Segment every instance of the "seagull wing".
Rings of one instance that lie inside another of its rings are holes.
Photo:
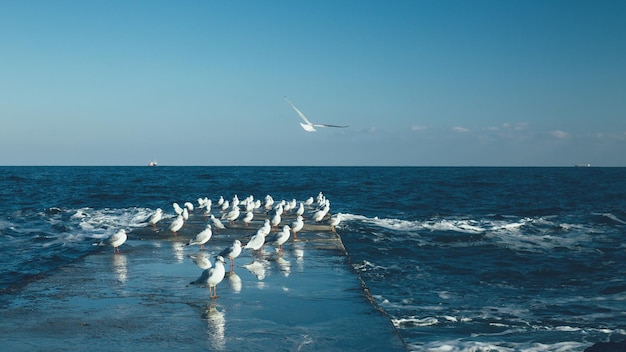
[[[307,125],[311,126],[313,125],[300,110],[297,109],[287,98],[288,97],[284,97],[284,98],[302,119],[304,120]],[[303,126],[304,128],[304,125]]]
[[[313,124],[314,127],[329,127],[342,128],[346,128],[350,126],[343,126],[327,124]]]

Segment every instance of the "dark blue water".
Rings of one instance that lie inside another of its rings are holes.
[[[158,206],[173,217],[172,202],[194,201],[200,197],[218,198],[245,197],[304,200],[321,192],[331,201],[331,213],[344,213],[344,219],[338,228],[355,269],[370,290],[376,303],[387,312],[412,350],[451,351],[580,351],[594,342],[626,339],[626,168],[463,168],[285,167],[0,167],[0,295],[15,295],[23,284],[97,250],[93,244],[123,227],[130,231],[147,226],[145,220]]]

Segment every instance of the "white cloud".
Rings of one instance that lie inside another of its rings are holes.
[[[410,128],[410,130],[415,132],[416,131],[421,131],[427,129],[427,127],[426,126],[418,125],[412,125]]]
[[[470,132],[470,129],[464,127],[458,126],[456,126],[451,129],[455,132],[461,133],[465,133]]]
[[[559,130],[555,130],[551,132],[552,133],[550,134],[556,138],[561,139],[565,139],[569,137],[569,135],[567,132]]]
[[[519,122],[517,123],[512,124],[510,123],[503,123],[502,127],[505,129],[511,129],[517,131],[519,131],[527,129],[528,125],[528,123],[524,122]]]

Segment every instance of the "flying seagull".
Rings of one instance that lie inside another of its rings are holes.
[[[293,105],[287,98],[288,97],[283,97],[286,101],[296,112],[304,121],[304,123],[300,123],[303,129],[308,132],[314,132],[316,131],[315,127],[328,127],[345,128],[349,126],[342,126],[326,124],[314,124],[309,121],[304,114]]]

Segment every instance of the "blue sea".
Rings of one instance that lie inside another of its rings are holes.
[[[256,200],[270,195],[276,200],[305,200],[322,192],[331,203],[331,213],[343,213],[343,220],[337,228],[348,254],[355,275],[359,275],[379,308],[388,316],[411,351],[580,351],[596,342],[626,339],[626,168],[573,167],[569,168],[429,167],[158,167],[0,167],[0,296],[18,295],[23,285],[99,250],[94,244],[123,227],[130,230],[146,227],[146,218],[159,206],[169,218],[173,216],[172,202],[182,203],[204,197],[212,199],[253,196]]]

